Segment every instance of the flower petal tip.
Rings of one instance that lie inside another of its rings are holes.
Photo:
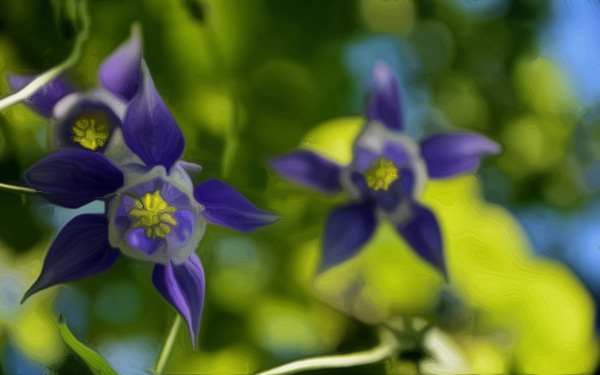
[[[153,282],[156,288],[162,295],[179,313],[187,323],[193,348],[196,349],[197,338],[199,333],[204,301],[205,289],[205,277],[203,268],[197,254],[192,254],[186,261],[179,265],[175,265],[170,262],[165,265],[159,264],[155,265],[152,277]]]
[[[484,136],[474,133],[466,133],[458,132],[456,133],[447,133],[435,134],[421,141],[421,152],[427,166],[429,176],[432,178],[446,178],[458,175],[475,172],[479,166],[481,158],[488,155],[496,155],[502,152],[502,148],[500,144]]]
[[[221,225],[242,232],[252,232],[266,226],[274,223],[281,219],[279,215],[258,208],[233,187],[219,180],[212,179],[199,184],[194,190],[194,196],[198,203],[204,206],[206,210],[201,213],[208,221],[214,224]]]
[[[142,70],[142,81],[140,91],[129,107],[123,123],[123,134],[125,141],[131,150],[143,160],[150,167],[162,165],[169,171],[182,154],[185,146],[185,141],[182,133],[173,116],[170,112],[157,90],[152,79],[150,72],[143,58],[141,62]]]
[[[140,28],[138,25],[134,25],[129,39],[117,48],[102,64],[99,70],[99,80],[103,86],[117,96],[126,101],[129,101],[138,93],[141,81],[141,72],[142,44]]]
[[[34,294],[49,287],[62,283],[77,280],[100,273],[110,268],[118,259],[120,252],[110,246],[108,242],[108,224],[105,216],[97,214],[83,214],[76,217],[67,223],[59,233],[53,242],[44,260],[43,266],[38,278],[22,297],[21,304]]]
[[[388,65],[378,60],[374,66],[369,87],[367,99],[366,114],[367,120],[380,121],[388,128],[395,131],[400,131],[404,129],[400,99],[400,84],[397,75],[392,71]]]
[[[437,218],[430,209],[415,202],[412,202],[410,208],[410,216],[396,225],[398,232],[404,239],[421,258],[442,273],[446,281],[449,280],[445,262],[442,236],[440,227]]]
[[[328,268],[344,262],[356,254],[367,243],[374,233],[377,223],[377,218],[375,214],[375,208],[370,202],[353,204],[335,209],[328,218],[325,228],[323,240],[323,248],[320,268],[324,271]]]
[[[285,155],[270,158],[266,161],[272,169],[287,180],[305,187],[315,189],[326,194],[333,194],[341,191],[340,178],[342,167],[334,162],[324,158],[314,152],[306,150],[295,150]]]

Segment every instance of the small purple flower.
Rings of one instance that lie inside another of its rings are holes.
[[[114,264],[120,253],[155,264],[152,277],[154,285],[163,296],[186,319],[194,346],[198,334],[204,298],[205,282],[204,272],[200,261],[194,252],[203,236],[207,221],[248,233],[279,220],[277,215],[257,208],[232,187],[218,180],[208,180],[195,187],[185,169],[188,163],[179,160],[184,148],[183,134],[156,89],[144,60],[140,60],[141,84],[138,92],[129,106],[122,125],[122,139],[127,146],[120,152],[131,155],[109,160],[106,155],[79,148],[57,151],[33,165],[25,174],[26,180],[52,202],[65,207],[79,207],[97,199],[106,201],[107,214],[88,214],[75,217],[58,234],[48,252],[39,278],[24,295],[24,300],[36,292],[56,284],[86,277],[106,270]],[[103,80],[116,87],[108,75],[101,76]],[[118,90],[131,94],[130,87],[124,86]]]
[[[500,149],[498,144],[482,136],[471,133],[451,133],[437,134],[418,142],[401,132],[403,128],[398,80],[385,64],[378,63],[374,70],[371,92],[367,99],[366,114],[369,122],[354,144],[354,157],[349,166],[342,166],[307,150],[299,150],[272,160],[272,165],[277,172],[293,182],[330,194],[344,190],[353,198],[353,202],[332,212],[326,224],[323,242],[323,267],[329,267],[349,259],[370,239],[380,218],[391,220],[398,232],[424,260],[435,266],[447,277],[440,230],[437,220],[432,212],[417,201],[428,178],[439,179],[473,172],[478,168],[480,158],[485,155],[498,153]]]
[[[80,148],[104,153],[109,142],[122,125],[123,119],[127,106],[139,91],[141,79],[141,64],[142,52],[141,43],[138,30],[134,29],[130,40],[122,45],[101,64],[99,71],[99,80],[102,86],[89,92],[76,91],[64,78],[60,77],[43,87],[26,100],[26,104],[43,116],[53,118],[55,122],[52,127],[52,146],[58,148]],[[7,80],[12,91],[19,90],[32,81],[36,76],[9,75]]]

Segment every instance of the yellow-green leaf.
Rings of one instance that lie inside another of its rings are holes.
[[[81,358],[92,371],[94,374],[103,375],[117,375],[117,372],[113,370],[107,362],[96,352],[79,341],[70,331],[63,318],[59,323],[59,331],[62,338],[69,348]]]

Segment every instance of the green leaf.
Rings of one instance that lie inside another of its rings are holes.
[[[90,348],[82,343],[73,335],[69,329],[63,316],[59,317],[59,331],[62,338],[69,348],[81,358],[86,365],[91,369],[94,374],[101,375],[118,375],[100,355]]]

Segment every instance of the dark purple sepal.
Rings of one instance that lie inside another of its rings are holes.
[[[447,272],[444,258],[442,240],[440,228],[437,220],[433,213],[427,208],[415,202],[410,202],[410,215],[395,226],[401,235],[420,257],[441,271],[447,280]]]
[[[361,248],[373,235],[377,222],[375,211],[375,205],[370,202],[362,202],[335,209],[329,217],[325,227],[322,255],[321,267],[321,271],[345,261],[357,253]]]
[[[37,162],[25,172],[25,178],[31,187],[41,192],[51,202],[69,208],[76,208],[114,192],[123,185],[124,178],[123,173],[102,155],[86,150],[70,149],[55,152]]]
[[[298,150],[280,157],[271,159],[270,162],[275,171],[287,179],[301,185],[317,189],[325,193],[331,194],[341,191],[340,178],[341,166],[310,151],[304,150]]]
[[[490,155],[499,153],[501,149],[500,145],[493,141],[483,136],[473,133],[447,133],[434,135],[425,139],[421,143],[421,151],[427,166],[429,177],[434,179],[451,177],[456,175],[474,172],[479,166],[480,158],[485,155]]]
[[[26,99],[26,103],[34,110],[45,117],[51,117],[54,105],[62,98],[70,93],[74,92],[74,89],[69,85],[65,79],[59,77],[44,86],[33,94],[33,95]],[[36,78],[37,78],[37,75],[9,75],[7,78],[10,90],[13,92],[19,91]]]
[[[370,91],[367,98],[366,111],[366,115],[367,119],[380,121],[388,128],[394,130],[402,130],[404,128],[400,103],[400,92],[398,79],[386,64],[378,62],[373,69],[373,73],[370,85]]]
[[[207,221],[243,232],[251,232],[278,221],[281,217],[271,212],[259,209],[231,186],[221,181],[215,179],[211,179],[199,184],[194,191],[194,196],[197,201],[206,208],[201,213]]]
[[[161,165],[165,167],[168,171],[174,163],[182,154],[184,147],[184,140],[183,135],[171,113],[157,91],[145,62],[142,59],[142,72],[143,80],[141,90],[130,106],[123,123],[123,134],[125,141],[131,150],[136,154],[150,167]]]
[[[205,293],[205,277],[203,268],[197,255],[193,253],[183,264],[176,265],[171,262],[165,265],[161,264],[156,264],[152,276],[153,282],[156,288],[162,295],[183,317],[187,323],[194,349],[195,349],[200,325]]]
[[[131,100],[139,90],[142,75],[141,70],[142,47],[138,29],[134,29],[130,39],[117,48],[102,64],[99,69],[99,79],[102,85],[116,95],[126,101]]]
[[[119,252],[108,244],[108,223],[105,215],[91,214],[78,215],[65,225],[53,242],[46,256],[40,276],[24,295],[21,304],[34,293],[57,284],[80,279],[105,271],[113,265],[119,256]]]

